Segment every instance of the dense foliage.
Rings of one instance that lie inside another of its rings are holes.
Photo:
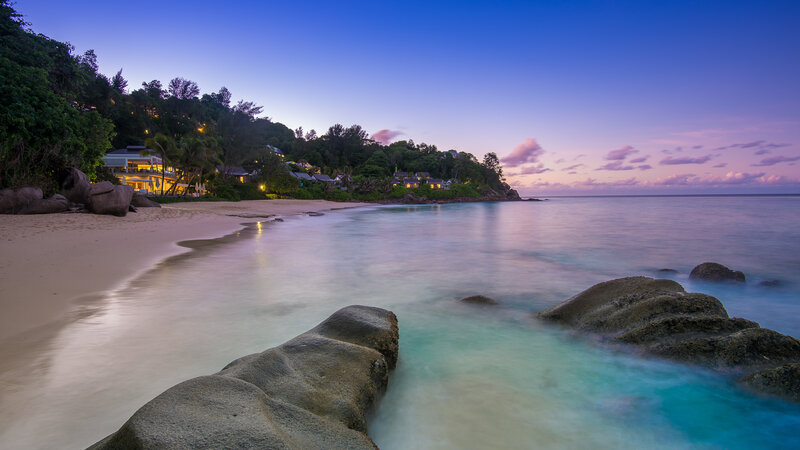
[[[247,101],[231,104],[232,93],[224,86],[214,93],[202,95],[196,82],[180,77],[174,78],[165,86],[158,80],[142,83],[141,87],[130,91],[121,69],[111,79],[97,72],[96,56],[92,50],[76,57],[71,46],[33,33],[6,0],[0,0],[0,161],[0,187],[52,183],[61,168],[72,166],[81,168],[93,179],[110,178],[100,166],[106,150],[144,144],[176,170],[179,184],[205,183],[214,196],[226,198],[263,198],[267,194],[315,198],[356,199],[386,198],[397,194],[390,182],[394,171],[427,172],[434,178],[457,179],[470,185],[469,195],[485,189],[500,189],[503,175],[496,156],[491,152],[481,163],[470,153],[452,151],[440,152],[435,146],[404,141],[383,145],[372,139],[358,124],[346,128],[338,123],[319,136],[314,130],[304,133],[302,127],[294,131],[262,115],[263,108]],[[325,186],[303,187],[289,172],[303,170],[304,162],[314,166],[314,170],[344,179],[348,192]],[[220,167],[242,166],[254,175],[253,184],[238,187],[226,170],[216,171]],[[429,198],[454,194],[427,193]],[[285,156],[274,152],[278,147]],[[299,165],[286,165],[291,160]]]
[[[71,46],[28,31],[25,23],[6,0],[0,0],[0,106],[0,187],[28,184],[35,184],[50,188],[60,169],[69,166],[79,167],[92,176],[101,162],[100,158],[109,147],[113,131],[113,124],[98,111],[98,101],[107,81],[96,73],[96,63],[92,51],[81,57],[73,57]]]

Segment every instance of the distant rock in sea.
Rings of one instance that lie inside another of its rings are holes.
[[[689,279],[692,279],[713,282],[745,282],[745,276],[743,272],[739,271],[734,271],[723,265],[712,262],[705,262],[695,267],[690,273]]]
[[[598,334],[611,341],[634,345],[648,354],[709,368],[739,377],[740,383],[755,391],[800,401],[800,369],[800,340],[760,327],[758,323],[738,318],[730,318],[721,302],[714,297],[698,293],[687,293],[676,281],[643,277],[630,277],[600,283],[553,307],[538,314],[540,318],[584,331]]]
[[[398,354],[398,329],[396,316],[388,310],[364,306],[349,306],[338,311],[311,330],[277,347],[235,360],[218,373],[189,380],[172,387],[142,407],[116,432],[94,445],[90,449],[191,448],[272,448],[291,449],[320,448],[376,449],[375,443],[367,436],[366,417],[387,387],[389,371],[395,367]]]
[[[481,295],[474,295],[472,296],[466,297],[459,300],[460,302],[465,303],[481,305],[497,305],[498,303],[497,301],[491,298]]]
[[[765,280],[760,282],[759,284],[760,286],[769,287],[779,287],[783,286],[783,282],[780,280],[775,279],[771,280]]]

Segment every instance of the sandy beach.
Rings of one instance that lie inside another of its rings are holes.
[[[0,216],[0,329],[0,340],[38,328],[59,320],[80,300],[99,296],[133,278],[163,259],[190,250],[176,244],[180,241],[217,238],[243,228],[246,224],[270,219],[274,216],[300,215],[309,212],[320,212],[368,205],[360,203],[338,203],[319,200],[265,200],[233,202],[197,202],[166,205],[162,208],[140,208],[137,213],[130,213],[125,217],[102,216],[89,214],[61,214],[20,216],[6,215]]]

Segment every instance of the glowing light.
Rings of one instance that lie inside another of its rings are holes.
[[[259,189],[262,191],[265,191],[266,187],[264,184],[260,184],[262,185],[259,185]],[[260,228],[260,224],[259,222],[259,226]]]

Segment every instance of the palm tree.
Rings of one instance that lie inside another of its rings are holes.
[[[162,197],[164,194],[164,190],[165,170],[168,163],[179,156],[179,150],[174,139],[166,135],[158,133],[153,138],[146,139],[145,144],[150,150],[144,154],[154,154],[161,157],[161,183],[160,187]]]
[[[209,137],[186,137],[180,141],[181,155],[180,162],[182,167],[180,179],[185,181],[187,185],[191,185],[195,180],[202,181],[204,171],[213,171],[215,165],[221,163],[219,156],[219,146],[216,139]],[[188,193],[185,189],[184,194]]]

